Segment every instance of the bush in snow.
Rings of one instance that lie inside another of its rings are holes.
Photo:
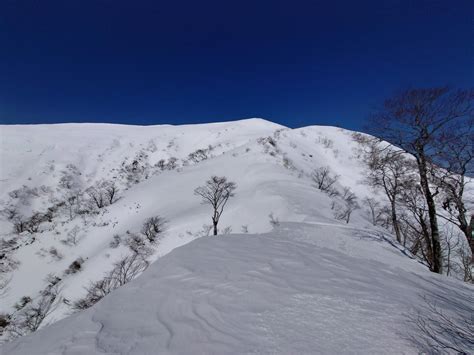
[[[67,275],[76,273],[82,270],[82,266],[84,262],[84,259],[80,257],[79,257],[71,263],[67,269],[66,268],[65,274],[67,274]]]
[[[166,221],[162,218],[158,216],[154,216],[147,219],[145,221],[142,227],[141,232],[147,238],[150,243],[155,243],[157,242],[160,235],[164,233]]]
[[[195,163],[198,163],[209,158],[207,157],[212,150],[213,148],[214,147],[210,146],[206,149],[198,149],[188,155],[188,160],[189,160]]]

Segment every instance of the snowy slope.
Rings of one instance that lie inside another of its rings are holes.
[[[372,236],[351,229],[298,223],[285,223],[271,233],[256,235],[234,235],[202,238],[175,250],[152,265],[143,275],[104,299],[94,307],[5,346],[4,354],[276,354],[307,354],[312,353],[335,354],[416,353],[421,350],[409,338],[423,339],[415,325],[409,321],[408,315],[425,308],[424,297],[435,302],[450,316],[453,309],[473,309],[469,303],[473,288],[431,273],[415,261],[409,260],[387,243]]]
[[[116,235],[123,239],[130,233],[138,233],[145,219],[159,214],[168,220],[168,227],[164,237],[154,249],[150,261],[158,260],[147,273],[154,276],[171,258],[170,275],[160,274],[164,280],[172,276],[174,267],[180,268],[176,254],[184,253],[193,254],[193,248],[206,249],[215,238],[205,238],[195,242],[160,260],[163,255],[204,235],[203,225],[210,224],[210,211],[192,192],[212,175],[226,176],[237,184],[236,196],[229,201],[219,226],[222,233],[226,227],[234,233],[247,232],[251,234],[270,232],[269,214],[284,223],[286,232],[278,231],[261,239],[236,236],[222,239],[230,245],[215,245],[215,253],[225,255],[239,242],[251,251],[248,258],[274,258],[273,251],[281,247],[281,240],[296,238],[302,254],[309,243],[314,249],[314,258],[326,258],[327,248],[348,260],[356,261],[364,271],[374,267],[359,284],[376,277],[376,268],[391,269],[390,274],[415,272],[424,275],[424,267],[402,253],[390,243],[392,236],[377,237],[363,208],[354,212],[349,224],[335,219],[331,198],[315,188],[309,174],[316,168],[328,165],[332,172],[341,176],[337,188],[350,187],[360,200],[374,193],[361,183],[363,167],[350,131],[332,127],[310,127],[290,129],[259,118],[232,122],[183,126],[129,126],[102,124],[72,124],[25,126],[1,126],[0,197],[1,208],[13,205],[23,216],[30,216],[36,211],[42,212],[64,200],[73,191],[81,191],[102,180],[113,181],[119,188],[118,201],[94,214],[69,216],[65,208],[57,210],[51,222],[42,223],[38,232],[13,234],[12,223],[4,215],[0,216],[0,238],[9,242],[7,250],[9,264],[4,266],[3,279],[10,282],[1,296],[0,312],[14,313],[14,306],[24,295],[36,299],[53,275],[60,279],[59,284],[63,300],[41,325],[50,324],[72,314],[71,304],[85,295],[85,288],[91,281],[101,280],[117,261],[130,252],[125,245],[110,246]],[[216,258],[214,266],[204,263],[207,257],[196,252],[196,258],[187,256],[187,262],[225,272],[214,277],[227,277],[224,259]],[[353,279],[354,275],[344,273],[352,268],[342,260],[340,269],[336,262],[324,266],[328,273],[335,272],[345,279]],[[97,337],[84,320],[72,327],[86,327],[81,336],[87,341]],[[66,274],[66,270],[78,257],[84,260],[80,272]],[[393,281],[401,287],[413,286],[414,279],[404,276]],[[149,291],[161,298],[178,297],[157,288]],[[75,230],[78,243],[74,245],[62,243]],[[392,344],[404,349],[410,346],[395,336]],[[238,273],[243,251],[236,257],[233,273]],[[296,248],[294,254],[288,256],[288,265],[298,264]],[[95,311],[90,310],[71,319],[88,319]],[[301,268],[293,271],[296,278],[306,276]],[[240,317],[234,314],[215,313],[215,317]],[[198,150],[206,156],[189,157]],[[310,272],[317,274],[319,269],[314,263]],[[141,299],[140,304],[153,303],[152,299]],[[209,275],[204,273],[201,280],[207,284]],[[327,281],[328,293],[336,286]],[[121,289],[106,298],[119,297]],[[379,287],[392,289],[388,281]],[[334,323],[341,327],[341,318],[335,318]],[[134,318],[132,313],[139,310],[131,309],[127,317]],[[222,351],[232,351],[231,347],[223,347]],[[236,347],[237,352],[250,350]],[[145,276],[136,282],[147,282]],[[141,342],[140,333],[134,338]],[[58,252],[54,255],[50,252],[52,248]],[[218,348],[208,349],[219,353]],[[194,285],[184,285],[184,290]],[[277,330],[274,340],[280,336]]]

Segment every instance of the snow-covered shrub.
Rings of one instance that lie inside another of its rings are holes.
[[[208,159],[209,154],[213,149],[212,145],[205,149],[198,149],[188,155],[188,160],[189,160],[195,163],[198,163],[204,160]]]

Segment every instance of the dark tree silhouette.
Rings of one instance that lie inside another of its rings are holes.
[[[457,132],[456,129],[471,120],[473,116],[473,108],[474,90],[455,90],[445,87],[423,89],[411,89],[401,92],[386,100],[382,108],[373,113],[370,118],[369,130],[378,137],[400,147],[415,156],[420,183],[427,205],[430,229],[430,234],[433,250],[433,272],[442,273],[442,258],[437,209],[435,202],[435,197],[439,192],[431,187],[430,165],[440,162],[438,151],[444,147],[440,144],[448,132]]]
[[[195,189],[194,194],[202,198],[202,203],[211,205],[213,209],[212,221],[213,225],[213,234],[217,236],[218,232],[217,226],[224,208],[229,198],[234,196],[234,191],[237,187],[235,183],[228,181],[226,177],[212,176],[206,183],[206,184]]]

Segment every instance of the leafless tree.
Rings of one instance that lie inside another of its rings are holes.
[[[98,187],[96,186],[90,186],[86,191],[87,195],[90,197],[90,201],[92,205],[100,209],[106,206],[107,202],[107,198],[104,191]]]
[[[110,274],[109,277],[113,279],[117,288],[124,285],[132,280],[142,273],[148,266],[150,264],[140,254],[133,253],[114,264],[114,268]]]
[[[373,198],[366,197],[363,201],[364,203],[368,208],[369,215],[372,223],[374,226],[379,225],[381,219],[381,215],[382,211],[380,207],[380,202]]]
[[[117,199],[118,189],[114,182],[108,181],[100,181],[86,190],[87,195],[90,197],[90,201],[94,207],[100,209],[109,205],[113,204]]]
[[[468,209],[466,205],[465,196],[466,188],[470,180],[465,178],[474,174],[474,118],[454,130],[445,131],[436,144],[438,148],[437,159],[438,166],[433,166],[431,171],[435,185],[441,190],[440,197],[442,208],[448,215],[447,219],[445,213],[439,215],[458,227],[464,235],[471,249],[471,253],[474,253],[474,238],[472,238],[472,230],[470,225]]]
[[[471,306],[459,303],[450,305],[451,310],[448,312],[444,311],[435,301],[424,297],[424,305],[413,314],[408,315],[409,322],[415,325],[418,330],[418,335],[410,334],[409,339],[424,353],[442,354],[446,353],[467,354],[471,354],[474,347],[474,324],[472,321],[472,314],[474,310]],[[464,294],[462,298],[467,298]]]
[[[8,328],[9,332],[13,337],[22,336],[35,331],[38,329],[48,315],[56,308],[59,303],[60,298],[59,296],[60,290],[57,284],[53,285],[49,285],[47,288],[40,292],[39,298],[34,302],[29,302],[22,307],[15,316]]]
[[[350,188],[344,186],[343,192],[341,196],[343,201],[343,206],[336,204],[335,211],[335,215],[334,213],[335,218],[339,220],[343,220],[347,223],[349,223],[351,215],[355,210],[360,208],[357,200],[357,196],[352,192]]]
[[[429,163],[437,163],[438,143],[446,132],[455,131],[455,127],[459,127],[462,123],[472,119],[473,111],[472,102],[474,98],[474,90],[452,90],[446,87],[424,89],[410,89],[402,92],[386,100],[382,108],[375,112],[371,117],[369,127],[372,133],[412,154],[415,158],[420,182],[427,205],[431,237],[433,249],[433,272],[442,273],[442,260],[437,209],[435,202],[437,191],[433,191],[430,184]]]
[[[213,225],[213,234],[218,235],[218,223],[227,202],[230,197],[234,196],[234,192],[237,186],[234,182],[228,181],[226,177],[212,176],[206,183],[206,185],[199,187],[194,190],[194,194],[202,198],[202,203],[211,205],[213,209],[212,221]]]
[[[147,268],[149,264],[143,256],[137,253],[133,253],[120,260],[114,264],[114,268],[101,280],[92,283],[86,288],[87,292],[85,297],[74,302],[73,309],[78,310],[86,309],[92,306],[114,290],[124,285],[132,280],[142,273]]]
[[[118,193],[118,189],[115,184],[116,183],[110,182],[105,182],[103,186],[108,202],[109,205],[114,204],[112,203],[116,202]]]
[[[329,192],[333,189],[333,185],[338,181],[339,175],[335,175],[331,173],[329,166],[325,166],[314,170],[311,175],[312,180],[316,183],[316,187],[320,190],[324,192]]]
[[[142,227],[141,232],[151,243],[155,243],[160,235],[164,233],[166,224],[166,222],[163,218],[158,216],[154,216],[147,219],[145,221]]]
[[[431,235],[429,219],[427,211],[426,202],[423,195],[423,190],[419,184],[413,184],[409,185],[406,185],[400,197],[401,202],[403,205],[405,213],[401,217],[405,231],[404,240],[409,239],[411,243],[411,252],[415,255],[421,255],[432,272],[435,265],[433,247]]]
[[[445,272],[447,276],[450,276],[453,268],[453,257],[456,251],[460,247],[460,242],[459,235],[453,230],[452,225],[444,228],[442,248],[444,260]]]
[[[410,175],[411,167],[409,162],[403,155],[403,151],[396,150],[388,144],[384,142],[380,142],[377,138],[363,136],[364,140],[358,140],[367,169],[365,175],[364,182],[377,191],[382,188],[390,204],[391,222],[397,241],[401,244],[402,238],[398,214],[398,198],[400,193],[406,184],[410,183]]]

